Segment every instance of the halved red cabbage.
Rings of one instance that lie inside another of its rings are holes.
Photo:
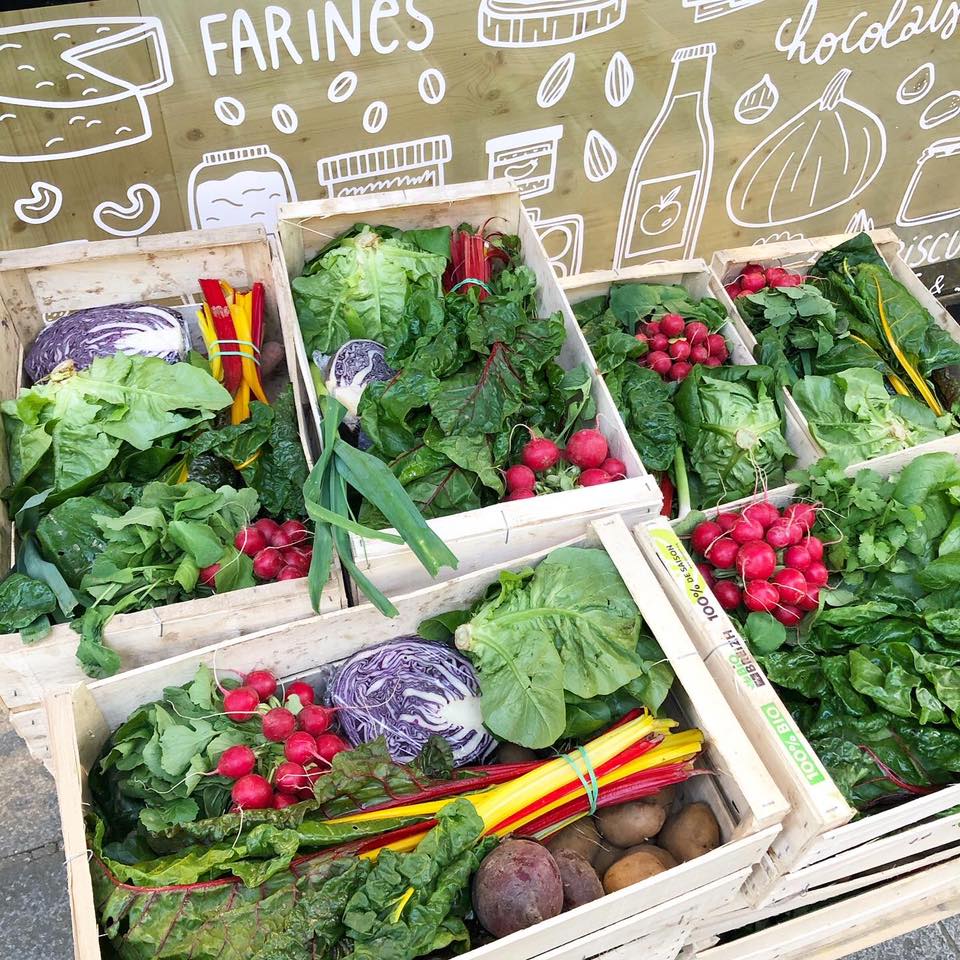
[[[182,362],[189,349],[189,337],[184,320],[175,310],[150,304],[131,303],[87,308],[65,315],[44,328],[34,341],[24,363],[25,373],[32,383],[47,377],[63,361],[71,360],[78,369],[85,369],[97,358],[121,353],[159,357],[170,363]]]
[[[450,647],[413,636],[397,638],[356,654],[343,663],[333,680],[330,690],[331,701],[339,710],[338,717],[346,739],[355,746],[384,735],[393,760],[407,763],[415,758],[431,735],[440,735],[450,744],[456,765],[474,763],[487,757],[496,746],[496,741],[482,725],[479,684],[472,666],[466,658]]]
[[[356,339],[344,343],[330,359],[326,372],[326,384],[328,392],[347,408],[348,415],[356,415],[364,388],[371,382],[390,380],[397,373],[385,361],[385,347],[376,341],[365,339]]]

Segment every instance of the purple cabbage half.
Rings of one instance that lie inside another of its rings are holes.
[[[440,735],[450,744],[456,765],[480,762],[493,751],[497,742],[483,726],[480,705],[480,688],[474,669],[466,658],[450,647],[414,636],[397,638],[354,655],[342,664],[330,688],[331,701],[339,710],[338,717],[345,736],[353,746],[384,736],[393,760],[407,763],[415,758],[431,735]]]
[[[369,449],[372,443],[360,429],[358,409],[363,392],[369,383],[389,380],[396,375],[396,371],[387,364],[385,357],[385,347],[376,341],[364,339],[346,341],[330,358],[315,352],[314,361],[325,373],[327,391],[348,410],[342,425],[346,439],[363,450]]]
[[[182,362],[189,349],[189,336],[183,317],[173,309],[149,304],[118,304],[80,310],[61,317],[43,329],[36,338],[25,360],[24,367],[27,377],[34,383],[48,376],[60,364],[70,359],[78,370],[88,368],[95,359],[120,353],[159,357],[170,363]]]

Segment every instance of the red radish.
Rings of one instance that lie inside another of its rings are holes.
[[[639,342],[644,344],[648,344],[648,337],[643,332],[639,332],[635,334],[635,339]]]
[[[296,695],[299,699],[302,706],[310,705],[314,703],[315,697],[314,689],[304,681],[299,680],[293,682],[286,687],[285,698],[288,699],[292,696]]]
[[[785,274],[777,285],[779,287],[796,287],[802,285],[805,279],[802,276],[797,274],[785,273]]]
[[[667,351],[670,343],[669,339],[664,334],[660,333],[653,336],[650,340],[650,349],[653,351]]]
[[[780,281],[787,275],[787,271],[781,267],[769,267],[765,272],[765,279],[768,286],[773,287],[781,286]]]
[[[783,520],[779,520],[774,523],[766,530],[764,538],[771,547],[776,550],[783,549],[789,546],[793,543],[793,535],[788,525]]]
[[[778,588],[767,580],[759,579],[747,581],[743,594],[743,604],[750,612],[772,612],[780,602],[780,596]]]
[[[280,529],[288,539],[288,545],[303,543],[310,539],[310,535],[303,523],[298,520],[290,519],[281,524]]]
[[[659,322],[653,321],[645,324],[645,331],[648,336],[651,337],[655,336],[661,333],[661,330]]]
[[[819,561],[812,561],[805,572],[805,576],[808,582],[818,587],[822,587],[827,585],[829,578],[829,573],[825,565]]]
[[[667,376],[670,380],[677,381],[683,381],[692,371],[692,365],[686,361],[678,360],[672,364]]]
[[[717,569],[733,569],[736,560],[739,548],[735,541],[727,537],[722,537],[713,542],[705,552],[706,557]]]
[[[719,358],[721,361],[727,358],[728,354],[728,350],[726,342],[724,338],[721,334],[710,334],[707,338],[707,346],[711,356]]]
[[[283,742],[295,731],[297,724],[295,716],[287,709],[283,707],[277,707],[270,710],[263,716],[262,726],[264,738],[273,742]]]
[[[822,541],[818,538],[809,534],[801,543],[807,550],[812,561],[822,561],[824,553],[824,546]]]
[[[235,722],[243,722],[250,719],[254,714],[260,702],[259,696],[254,687],[242,686],[226,692],[224,696],[224,711],[228,718]]]
[[[741,599],[741,593],[739,588],[731,579],[718,580],[713,586],[713,592],[723,609],[730,611],[734,610],[740,605]]]
[[[708,586],[712,587],[717,582],[712,569],[708,563],[697,563],[697,568],[701,575],[702,575]]]
[[[802,611],[796,605],[782,604],[772,611],[774,618],[787,627],[795,627],[799,625],[803,617]]]
[[[719,524],[711,521],[703,521],[695,527],[691,535],[691,545],[694,551],[702,555],[705,554],[710,545],[721,537],[724,531]]]
[[[317,738],[317,755],[324,761],[329,762],[339,753],[350,749],[350,745],[340,737],[334,734],[326,733]]]
[[[758,263],[750,262],[743,267],[742,274],[757,273],[763,273],[764,269],[762,265]]]
[[[719,367],[723,365],[723,360],[716,356],[708,356],[706,360],[703,362],[705,366],[712,368]]]
[[[783,519],[790,523],[796,523],[803,529],[804,533],[808,533],[815,524],[817,515],[817,508],[812,504],[800,502],[796,502],[787,506],[783,512]]]
[[[776,567],[776,554],[770,545],[761,540],[755,540],[747,543],[740,547],[736,556],[735,565],[738,572],[744,582],[755,580],[767,580],[772,576]]]
[[[277,582],[304,579],[309,571],[298,566],[284,565],[274,579]]]
[[[725,285],[725,290],[732,300],[741,295],[742,289],[736,281]]]
[[[690,357],[691,347],[688,341],[681,339],[675,341],[670,344],[668,352],[673,360],[684,361]]]
[[[292,567],[305,576],[308,572],[312,557],[312,549],[296,546],[290,546],[281,551],[284,562],[288,567]]]
[[[219,775],[235,780],[252,773],[256,764],[256,756],[251,748],[245,745],[236,745],[226,749],[219,758],[216,770]]]
[[[312,704],[304,707],[297,718],[300,728],[313,736],[317,736],[327,731],[331,725],[336,713],[335,708]]]
[[[236,806],[241,809],[265,809],[273,805],[273,789],[268,781],[260,775],[250,774],[239,779],[235,782],[231,791],[231,797]]]
[[[741,289],[750,293],[756,293],[763,289],[766,285],[765,275],[761,272],[743,274],[740,280]]]
[[[508,468],[504,473],[506,485],[508,491],[522,490],[531,490],[535,487],[536,481],[535,475],[531,469],[525,465],[521,464],[517,464]]]
[[[568,461],[582,469],[595,468],[599,467],[608,456],[608,444],[602,433],[596,429],[584,429],[576,432],[571,436],[566,446],[566,454]]]
[[[735,523],[730,532],[731,538],[740,545],[756,540],[761,540],[763,537],[763,527],[757,522],[748,517],[741,516],[739,520]]]
[[[273,538],[280,529],[280,525],[274,520],[270,518],[263,518],[252,524],[264,537],[268,545],[272,544]]]
[[[705,323],[698,321],[691,321],[686,324],[684,334],[691,345],[705,344],[707,338],[709,334],[709,330]]]
[[[285,565],[280,551],[277,547],[267,547],[254,557],[253,564],[253,572],[256,577],[263,580],[274,580]]]
[[[685,324],[683,317],[678,314],[670,313],[665,315],[659,320],[661,333],[671,338],[681,336],[684,330]]]
[[[667,375],[672,366],[672,361],[668,354],[662,351],[655,351],[647,355],[647,365],[659,375],[663,376]]]
[[[293,535],[281,528],[273,537],[271,542],[271,546],[278,549],[284,549],[292,545],[296,542],[296,534]]]
[[[759,501],[748,506],[742,511],[742,515],[757,522],[765,529],[781,518],[779,512],[775,506],[767,501]]]
[[[504,497],[502,502],[510,502],[518,500],[528,499],[537,496],[535,490],[531,489],[519,489],[510,492]]]
[[[282,809],[296,804],[301,801],[298,797],[281,793],[277,793],[273,799],[273,809]]]
[[[743,289],[742,288],[737,296],[740,297],[750,296],[750,291]]]
[[[200,583],[209,588],[215,590],[215,579],[221,567],[220,563],[216,563],[200,569],[198,577]]]
[[[786,603],[796,605],[802,600],[807,589],[807,582],[803,574],[798,570],[787,567],[777,570],[772,579],[779,589],[781,600]]]
[[[560,451],[556,444],[551,440],[545,437],[535,437],[526,443],[521,452],[522,463],[536,473],[547,470],[554,466],[560,458]]]
[[[279,765],[273,777],[273,783],[277,790],[287,795],[297,795],[302,793],[306,787],[309,791],[309,783],[305,768],[297,763],[287,761]]]
[[[626,477],[626,468],[624,463],[617,458],[609,457],[601,464],[601,469],[608,473],[612,479],[622,479]]]
[[[579,486],[583,487],[587,487],[609,483],[612,479],[611,475],[601,468],[590,468],[582,471],[577,481]]]
[[[802,572],[806,570],[812,561],[812,559],[807,549],[802,545],[792,545],[786,548],[784,555],[784,562],[785,566]]]
[[[290,735],[284,743],[284,755],[287,761],[304,765],[316,758],[316,742],[314,738],[309,732],[300,730]]]
[[[237,549],[251,557],[253,557],[268,545],[266,538],[260,530],[253,526],[249,526],[239,531],[234,538],[234,545]]]
[[[727,512],[723,513],[718,513],[716,516],[715,521],[721,528],[725,532],[729,532],[740,517],[740,514],[731,512]]]
[[[691,363],[695,364],[700,363],[705,363],[709,358],[709,349],[703,344],[697,344],[691,348],[689,359]]]
[[[257,693],[261,701],[266,701],[276,693],[277,687],[277,680],[271,672],[266,670],[254,670],[247,674],[244,679],[244,686],[252,687]]]
[[[804,596],[797,604],[800,609],[806,611],[810,611],[817,610],[819,606],[819,588],[815,585],[808,583]]]

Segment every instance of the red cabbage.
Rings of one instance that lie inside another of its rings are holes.
[[[480,761],[490,754],[497,742],[482,724],[479,683],[470,662],[451,647],[414,636],[397,638],[356,654],[343,663],[333,680],[330,691],[333,705],[339,709],[338,718],[346,738],[355,746],[384,735],[393,760],[408,763],[416,757],[430,736],[439,735],[450,744],[456,765]]]

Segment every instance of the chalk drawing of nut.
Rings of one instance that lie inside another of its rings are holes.
[[[372,101],[363,113],[362,124],[364,130],[371,134],[380,132],[386,124],[388,116],[388,106],[382,101]]]
[[[611,106],[618,107],[622,106],[629,97],[633,89],[635,81],[635,75],[632,67],[626,56],[620,51],[616,51],[613,55],[608,66],[605,77],[604,87],[606,99]]]
[[[537,104],[544,109],[548,109],[556,105],[564,96],[573,78],[575,66],[576,56],[575,52],[568,52],[555,61],[547,70],[539,85],[537,95]]]
[[[246,112],[243,103],[235,98],[228,96],[221,96],[215,102],[214,107],[214,111],[218,119],[227,126],[237,126],[243,123]]]
[[[298,116],[295,110],[289,105],[282,103],[278,103],[272,109],[272,118],[274,125],[279,132],[286,134],[292,134],[298,129]]]
[[[356,73],[348,70],[342,72],[335,77],[328,86],[327,97],[330,102],[335,103],[340,103],[345,101],[350,98],[355,91],[358,83],[358,78]]]
[[[131,237],[140,235],[151,228],[158,218],[160,211],[160,197],[153,187],[145,183],[136,183],[128,188],[126,192],[128,201],[126,204],[116,201],[104,201],[95,208],[93,218],[97,226],[106,233],[119,237]]]
[[[63,199],[61,190],[57,186],[41,180],[37,180],[31,186],[31,196],[17,199],[14,204],[14,212],[18,219],[25,223],[36,225],[40,225],[53,219],[60,211]]]
[[[427,68],[419,76],[418,88],[421,99],[429,105],[438,104],[443,98],[445,94],[445,79],[441,71],[435,68]]]
[[[596,130],[589,130],[585,143],[583,163],[586,176],[592,182],[600,182],[609,177],[616,169],[618,157],[616,150],[604,136]]]

